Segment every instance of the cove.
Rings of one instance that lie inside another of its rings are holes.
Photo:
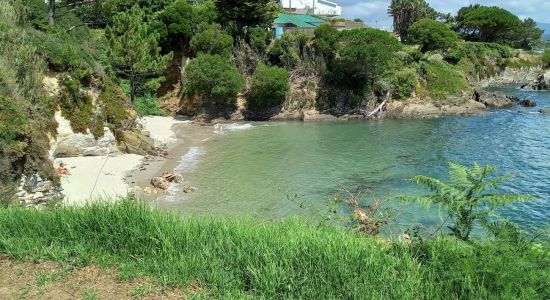
[[[505,187],[505,191],[538,196],[538,201],[512,205],[502,210],[501,214],[522,225],[531,227],[544,224],[550,220],[550,116],[534,112],[540,109],[550,107],[550,92],[527,92],[510,88],[502,88],[505,93],[536,101],[539,107],[527,109],[532,113],[517,113],[526,108],[516,107],[506,110],[493,110],[482,116],[458,116],[426,120],[405,120],[355,121],[319,123],[284,122],[223,125],[218,128],[219,133],[199,148],[193,148],[184,158],[179,168],[191,185],[198,188],[196,192],[160,200],[161,207],[193,214],[215,214],[228,216],[249,215],[267,219],[274,219],[302,213],[298,206],[287,199],[284,193],[297,194],[298,198],[322,209],[333,195],[339,191],[338,183],[351,187],[364,186],[369,192],[366,198],[381,198],[422,192],[408,178],[420,174],[446,179],[448,161],[468,165],[473,161],[498,166],[497,175],[513,173],[514,177]],[[428,226],[440,222],[437,213],[415,205],[394,202],[390,204],[399,210],[397,222],[405,226],[422,224]]]

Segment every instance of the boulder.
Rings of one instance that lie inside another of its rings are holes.
[[[503,93],[496,91],[490,91],[480,90],[474,92],[474,96],[476,101],[481,103],[490,108],[509,108],[515,105],[510,98],[509,98]]]
[[[521,106],[526,107],[536,107],[537,105],[538,104],[534,101],[528,99],[524,99],[517,103]]]
[[[528,83],[521,86],[522,89],[527,90],[549,90],[550,88],[550,71],[546,71],[545,73],[538,74],[535,78],[535,79]]]
[[[155,177],[151,179],[151,185],[156,188],[163,190],[167,190],[169,187],[169,181],[162,177]]]
[[[123,152],[128,153],[142,155],[156,155],[156,151],[154,146],[154,142],[151,138],[146,136],[142,133],[138,131],[132,131],[129,130],[125,131],[120,131],[117,133],[118,139],[117,145],[119,150]]]
[[[59,124],[57,137],[51,141],[51,155],[56,158],[82,156],[101,156],[114,154],[120,152],[117,147],[115,137],[109,129],[105,127],[104,130],[104,136],[98,139],[97,139],[91,134],[73,133],[68,120],[61,116],[61,112],[57,112],[55,115],[56,122]]]

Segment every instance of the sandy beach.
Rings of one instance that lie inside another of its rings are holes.
[[[133,154],[114,153],[107,156],[90,156],[72,157],[55,159],[54,163],[57,167],[61,162],[65,163],[71,175],[63,177],[61,181],[65,196],[64,203],[68,205],[82,205],[89,201],[94,201],[108,199],[113,199],[126,196],[131,189],[136,186],[143,188],[150,186],[150,181],[152,177],[158,176],[165,172],[173,171],[182,155],[186,153],[187,149],[199,139],[212,132],[211,127],[198,125],[188,121],[184,121],[169,117],[145,117],[140,120],[144,130],[149,132],[154,141],[156,146],[167,145],[168,157],[145,157]]]

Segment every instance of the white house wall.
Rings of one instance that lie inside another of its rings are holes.
[[[330,16],[340,16],[342,13],[342,7],[333,2],[324,0],[281,0],[281,4],[283,8],[287,9],[308,10],[315,9],[314,13],[315,15]]]

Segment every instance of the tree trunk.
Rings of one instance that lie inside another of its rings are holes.
[[[48,18],[50,28],[55,26],[56,12],[56,5],[55,0],[48,0]]]
[[[130,98],[132,103],[134,103],[136,90],[136,80],[135,76],[132,75],[130,79],[131,83],[131,87]]]

